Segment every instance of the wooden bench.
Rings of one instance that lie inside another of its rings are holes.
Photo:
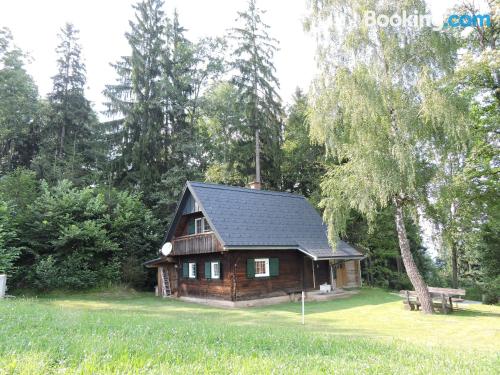
[[[455,298],[451,296],[465,296],[465,290],[461,289],[439,288],[431,287],[427,287],[431,295],[433,306],[435,308],[446,314],[453,311],[453,302],[460,302],[464,300],[460,298]],[[412,310],[419,310],[421,305],[420,301],[418,300],[418,296],[415,291],[401,290],[399,295],[404,298],[403,302],[406,308]]]
[[[400,296],[404,297],[403,303],[404,303],[406,309],[410,309],[411,311],[418,310],[419,310],[421,304],[420,303],[416,294],[416,292],[405,290],[401,290],[400,292]]]

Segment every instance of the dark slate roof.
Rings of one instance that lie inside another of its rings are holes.
[[[362,257],[361,253],[343,241],[339,241],[334,252],[328,243],[326,227],[318,213],[303,196],[294,194],[195,182],[188,182],[187,187],[201,206],[202,211],[225,248],[243,248],[266,247],[296,248],[310,255],[314,258],[331,258]]]

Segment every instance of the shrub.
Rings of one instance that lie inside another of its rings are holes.
[[[97,187],[77,188],[67,181],[62,181],[55,186],[50,186],[43,181],[39,184],[23,183],[31,181],[32,175],[19,172],[0,179],[0,272],[11,272],[18,268],[17,277],[10,277],[16,287],[33,288],[46,291],[57,289],[87,289],[109,284],[126,282],[134,286],[142,287],[148,278],[142,265],[144,261],[155,256],[158,246],[157,241],[161,240],[158,222],[141,200],[140,195],[131,194],[113,189],[101,189]],[[24,191],[25,185],[29,191]]]
[[[495,304],[499,302],[500,290],[500,276],[496,278],[491,280],[485,284],[484,292],[483,297],[483,303],[488,304]]]

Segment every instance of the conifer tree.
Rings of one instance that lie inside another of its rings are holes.
[[[238,12],[238,20],[242,25],[231,30],[230,37],[235,44],[232,67],[235,71],[233,81],[239,91],[239,102],[243,106],[245,115],[245,126],[243,136],[244,146],[248,151],[247,156],[253,155],[250,145],[255,147],[255,172],[257,181],[261,173],[259,166],[260,159],[259,155],[261,152],[263,172],[265,182],[274,187],[280,186],[280,167],[281,155],[280,151],[282,112],[281,99],[277,92],[279,82],[275,75],[275,69],[273,61],[274,54],[277,50],[277,40],[268,35],[269,26],[261,19],[264,12],[256,7],[256,0],[249,0],[247,9],[243,12]],[[248,157],[248,166],[250,166],[252,158]],[[251,174],[250,167],[247,171],[247,175]]]
[[[56,49],[58,57],[57,62],[57,73],[53,78],[53,88],[48,97],[48,105],[41,136],[41,147],[40,154],[34,162],[34,167],[40,176],[52,182],[65,178],[71,180],[75,183],[80,183],[95,166],[95,158],[91,150],[93,133],[97,123],[95,114],[85,96],[86,71],[81,52],[81,47],[79,43],[79,32],[72,24],[68,23],[61,30],[59,35],[60,43]]]
[[[167,151],[164,139],[167,135],[164,126],[164,111],[162,107],[161,85],[162,69],[161,57],[164,40],[165,17],[162,0],[145,0],[134,5],[135,13],[134,20],[129,22],[130,31],[125,34],[131,50],[131,54],[122,58],[119,62],[113,65],[117,74],[117,82],[112,85],[107,85],[104,93],[107,98],[107,114],[114,119],[107,124],[110,125],[111,140],[113,145],[112,168],[113,180],[122,186],[135,188],[144,191],[146,196],[154,182],[158,181],[161,171],[165,169],[164,163],[167,157]]]

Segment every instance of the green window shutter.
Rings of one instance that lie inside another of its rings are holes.
[[[189,274],[189,267],[188,263],[184,262],[182,265],[182,277],[184,278],[188,278]]]
[[[195,233],[195,221],[194,219],[190,219],[188,223],[188,235],[196,234]]]
[[[211,279],[211,262],[205,262],[205,279]]]
[[[220,276],[219,277],[222,281],[223,277],[223,275],[222,262],[219,261],[218,264],[219,262],[219,272]]]
[[[247,259],[247,278],[254,278],[255,276],[255,260],[253,259]]]
[[[279,274],[279,258],[270,258],[269,263],[270,272],[270,276],[278,276]]]

